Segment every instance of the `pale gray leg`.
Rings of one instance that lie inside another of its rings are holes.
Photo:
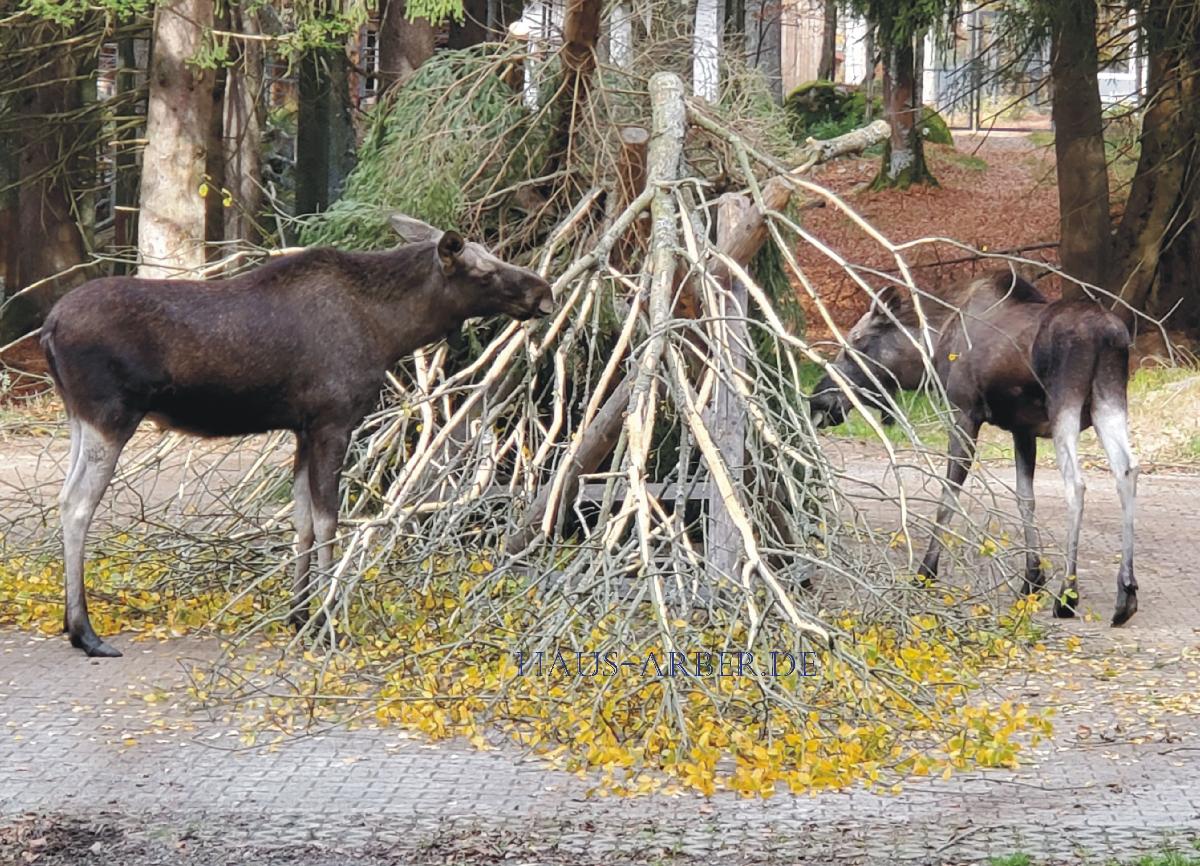
[[[1052,432],[1058,466],[1063,479],[1068,513],[1068,524],[1066,544],[1066,571],[1060,592],[1054,606],[1054,616],[1067,618],[1074,617],[1078,601],[1077,576],[1078,547],[1084,504],[1085,484],[1078,460],[1077,447],[1081,424],[1081,406],[1072,404],[1056,412],[1052,424]]]
[[[310,435],[309,482],[314,542],[316,547],[318,571],[322,579],[330,579],[332,571],[334,550],[333,542],[336,535],[340,500],[339,491],[340,474],[350,439],[350,430],[335,429],[315,430]],[[319,613],[316,627],[318,632],[325,627],[328,610],[323,608]]]
[[[66,603],[66,628],[73,646],[84,650],[89,656],[117,657],[122,654],[98,638],[89,622],[84,581],[84,562],[86,538],[95,510],[113,475],[120,452],[128,438],[110,439],[87,422],[77,421],[79,447],[74,466],[60,496],[60,511],[63,527]]]
[[[1127,621],[1137,610],[1137,583],[1134,572],[1134,517],[1137,483],[1140,468],[1129,442],[1126,407],[1117,401],[1097,402],[1093,407],[1093,421],[1097,435],[1107,455],[1116,482],[1122,510],[1122,557],[1118,575],[1118,596],[1112,624],[1117,627]]]
[[[1016,471],[1016,491],[1026,550],[1026,564],[1024,582],[1024,593],[1038,592],[1044,584],[1040,561],[1040,541],[1035,521],[1034,477],[1036,466],[1036,436],[1028,432],[1013,432],[1013,437]]]

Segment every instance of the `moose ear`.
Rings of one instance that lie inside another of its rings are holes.
[[[442,230],[420,220],[401,213],[394,213],[389,218],[389,223],[404,242],[411,243],[440,240],[443,234]]]
[[[878,290],[874,306],[889,309],[894,316],[899,313],[903,303],[903,299],[897,286],[893,285],[888,285]]]
[[[448,231],[443,233],[438,241],[438,252],[444,272],[449,273],[453,270],[459,256],[465,248],[465,242],[461,235],[454,231]]]

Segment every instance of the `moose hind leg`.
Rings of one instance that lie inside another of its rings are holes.
[[[81,442],[83,435],[80,429],[80,420],[68,414],[69,443],[70,443],[68,460],[63,489],[64,491],[71,485],[78,470],[79,456],[81,449]],[[64,604],[63,623],[62,633],[66,634],[69,630],[66,607]],[[68,590],[64,573],[64,599]],[[60,506],[62,498],[60,494]]]
[[[1137,610],[1137,583],[1134,572],[1134,516],[1137,482],[1140,469],[1129,442],[1125,400],[1099,399],[1093,403],[1093,422],[1098,437],[1107,455],[1112,472],[1115,478],[1122,511],[1122,556],[1117,581],[1117,599],[1112,621],[1112,626],[1120,626],[1131,618]]]
[[[296,536],[296,561],[289,621],[298,632],[303,629],[309,618],[309,610],[313,589],[311,582],[311,564],[314,535],[309,464],[310,449],[306,434],[297,434],[297,444],[294,464],[293,491],[294,506],[293,519]]]
[[[1081,407],[1077,404],[1072,404],[1055,413],[1052,425],[1052,432],[1058,466],[1063,479],[1068,513],[1068,523],[1066,543],[1066,571],[1059,595],[1054,604],[1054,616],[1061,618],[1074,618],[1078,601],[1077,576],[1078,545],[1084,505],[1085,485],[1078,459],[1077,446],[1081,424]]]
[[[1046,581],[1041,568],[1040,545],[1035,519],[1034,476],[1036,465],[1037,438],[1030,431],[1013,432],[1016,473],[1016,489],[1019,513],[1021,517],[1026,554],[1026,564],[1023,590],[1026,594],[1039,592]]]
[[[91,657],[120,657],[121,653],[100,639],[89,621],[84,582],[84,562],[86,537],[97,506],[111,480],[120,453],[128,435],[117,436],[107,435],[85,421],[76,421],[79,441],[79,450],[60,497],[60,510],[63,532],[66,602],[65,623],[72,645],[83,650]]]

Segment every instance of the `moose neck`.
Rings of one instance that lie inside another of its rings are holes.
[[[371,320],[369,324],[383,358],[389,366],[423,346],[441,339],[461,325],[471,315],[462,309],[458,294],[443,276],[433,243],[418,243],[405,245],[384,253],[373,254],[367,262],[370,277],[363,282],[360,299]]]

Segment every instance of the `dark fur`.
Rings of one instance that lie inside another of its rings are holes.
[[[1048,301],[1036,288],[1008,271],[1002,271],[958,287],[941,298],[920,300],[934,348],[932,366],[955,412],[956,429],[948,474],[950,501],[939,510],[938,523],[948,520],[955,492],[967,475],[980,425],[990,423],[1012,432],[1018,456],[1019,481],[1027,481],[1031,497],[1035,438],[1051,436],[1055,422],[1077,423],[1080,430],[1091,427],[1094,402],[1101,399],[1109,410],[1125,413],[1130,337],[1127,328],[1115,314],[1090,301]],[[855,363],[855,353],[843,352],[834,365],[868,404],[890,411],[888,404],[895,391],[920,387],[926,371],[913,337],[920,343],[919,318],[913,301],[887,288],[851,333],[849,343],[864,363]],[[814,414],[824,423],[841,423],[852,404],[829,375],[824,376],[810,399]],[[1125,622],[1137,608],[1131,545],[1118,579],[1119,595],[1114,624]],[[936,532],[920,570],[923,576],[936,577],[941,545]],[[1038,555],[1029,551],[1025,578],[1030,589],[1042,585]],[[1076,550],[1072,540],[1068,545],[1068,570],[1073,589]],[[1075,600],[1071,596],[1056,609],[1060,615],[1071,615]],[[1136,480],[1136,461],[1129,470]]]
[[[307,622],[309,561],[315,541],[322,569],[328,566],[338,506],[338,479],[351,433],[373,406],[389,370],[400,358],[458,328],[467,318],[504,314],[523,320],[550,311],[550,285],[534,272],[500,262],[480,246],[401,217],[402,229],[432,238],[376,254],[314,249],[282,257],[236,278],[211,282],[109,278],[91,281],[62,298],[46,319],[40,340],[72,426],[72,462],[62,496],[68,591],[66,626],[73,643],[93,655],[118,655],[95,635],[87,617],[82,578],[82,539],[121,449],[144,417],[197,436],[229,436],[280,430],[295,431],[298,556],[293,620],[298,627]]]

